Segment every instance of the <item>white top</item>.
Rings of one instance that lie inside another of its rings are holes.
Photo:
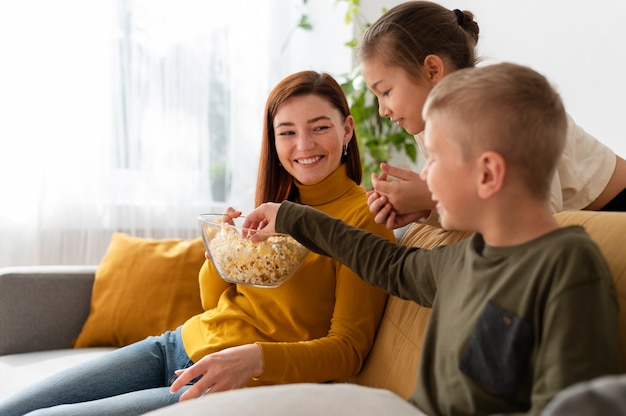
[[[606,187],[615,169],[616,163],[616,156],[614,152],[575,123],[569,114],[566,119],[568,120],[566,144],[551,185],[551,205],[554,213],[566,210],[579,210],[584,208],[596,199]],[[422,156],[427,157],[424,145],[423,131],[414,136],[418,144]],[[430,215],[421,221],[434,225],[438,225],[437,213],[432,210]]]

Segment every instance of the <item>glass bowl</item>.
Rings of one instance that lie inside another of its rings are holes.
[[[233,219],[234,225],[224,222],[224,214],[203,214],[198,216],[198,221],[201,228],[203,241],[210,258],[221,277],[227,282],[258,287],[271,288],[279,286],[292,276],[295,271],[299,268],[310,251],[287,234],[271,233],[267,239],[258,243],[254,243],[244,236],[248,234],[242,227],[244,217]]]

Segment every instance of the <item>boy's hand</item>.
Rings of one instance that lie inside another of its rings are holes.
[[[260,231],[264,231],[264,233],[251,233],[250,238],[252,242],[259,242],[268,238],[267,233],[275,233],[275,225],[277,213],[280,205],[279,203],[264,203],[246,215],[243,225],[243,228]]]

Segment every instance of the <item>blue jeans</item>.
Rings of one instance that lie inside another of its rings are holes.
[[[42,381],[0,402],[0,415],[6,416],[81,415],[138,415],[176,403],[185,389],[172,394],[168,388],[175,379],[174,370],[186,368],[192,364],[184,349],[181,336],[181,327],[176,330],[146,339],[114,351],[92,361],[69,368]]]

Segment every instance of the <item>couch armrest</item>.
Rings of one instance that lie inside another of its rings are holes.
[[[70,348],[72,342],[78,335],[89,313],[92,289],[97,266],[21,266],[0,268],[0,355],[55,349]]]

